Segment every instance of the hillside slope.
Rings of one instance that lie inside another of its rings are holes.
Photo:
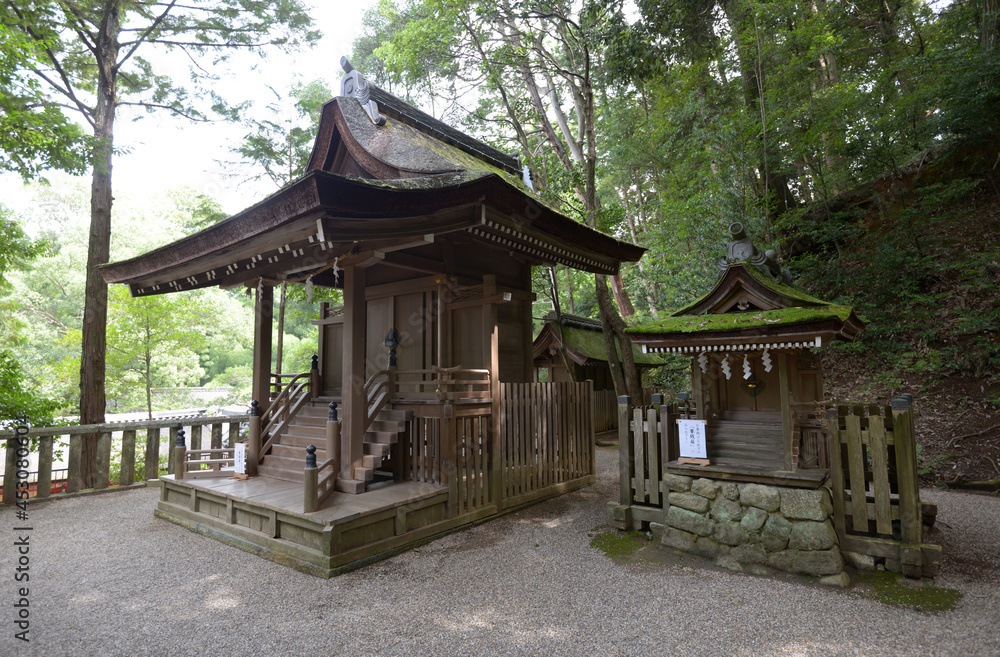
[[[883,403],[903,392],[914,395],[921,471],[925,481],[959,487],[971,481],[1000,481],[1000,143],[966,141],[938,148],[893,173],[841,195],[825,205],[811,208],[786,241],[800,285],[826,299],[853,304],[870,324],[856,344],[838,346],[827,354],[832,397],[845,400]]]

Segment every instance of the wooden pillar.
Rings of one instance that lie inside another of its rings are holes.
[[[692,396],[696,406],[696,419],[709,419],[706,413],[704,388],[705,378],[698,363],[696,358],[692,358]]]
[[[365,269],[355,266],[350,266],[343,270],[344,282],[344,318],[343,341],[344,349],[342,387],[343,409],[340,463],[342,479],[354,479],[354,469],[363,466],[363,438],[365,429],[366,403],[364,392],[365,377],[366,325]]]
[[[492,490],[491,495],[499,512],[501,501],[502,472],[500,468],[502,451],[499,371],[499,332],[497,304],[486,304],[483,306],[484,350],[490,372],[491,396],[491,468]],[[497,292],[495,275],[484,275],[483,297],[493,296]]]
[[[263,415],[270,406],[270,385],[272,350],[273,288],[267,285],[263,285],[258,288],[255,306],[252,399],[258,400],[259,412]]]
[[[451,292],[443,282],[437,286],[436,322],[437,328],[437,367],[445,368],[450,366],[451,358],[451,319],[447,304],[451,297]]]

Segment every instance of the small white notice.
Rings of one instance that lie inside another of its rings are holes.
[[[234,469],[236,474],[246,474],[246,443],[235,443],[234,448]]]
[[[706,428],[707,422],[703,420],[688,420],[678,419],[679,455],[678,462],[702,465],[708,465],[706,438]]]

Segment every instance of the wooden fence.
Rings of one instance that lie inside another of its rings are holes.
[[[637,522],[662,522],[662,512],[664,505],[664,495],[660,485],[667,470],[667,462],[678,457],[678,441],[675,419],[691,417],[691,408],[683,403],[663,404],[661,395],[655,394],[650,399],[652,404],[632,407],[628,397],[622,397],[618,407],[620,498],[620,506],[630,508],[631,519]]]
[[[248,421],[248,416],[220,417],[159,418],[154,420],[86,425],[36,428],[29,429],[27,436],[32,443],[37,443],[38,469],[36,475],[36,496],[43,499],[52,496],[54,445],[65,444],[68,454],[68,471],[64,493],[75,493],[84,489],[81,467],[84,437],[97,435],[97,464],[92,490],[106,490],[113,486],[112,471],[117,467],[119,474],[118,487],[144,485],[144,480],[158,479],[161,443],[165,438],[172,447],[180,427],[188,427],[191,450],[201,449],[207,441],[213,450],[221,448],[225,428],[231,445],[238,440],[240,423]],[[3,504],[14,503],[18,469],[17,445],[12,431],[3,431],[0,435],[7,442],[3,489]],[[141,473],[136,472],[136,454],[137,446],[143,455],[144,468]],[[120,457],[113,462],[113,443],[120,446]],[[113,440],[113,435],[120,432],[122,438]],[[170,472],[174,464],[168,458]]]
[[[574,383],[500,383],[500,424],[502,451],[502,494],[505,506],[512,506],[536,497],[540,492],[594,475],[594,427],[593,396],[590,382]]]
[[[835,524],[842,550],[898,561],[903,574],[912,577],[933,577],[941,564],[941,547],[923,543],[922,530],[924,510],[920,500],[912,406],[912,400],[908,394],[894,400],[889,407],[848,405],[837,406],[835,417],[826,420],[830,446],[829,455]]]

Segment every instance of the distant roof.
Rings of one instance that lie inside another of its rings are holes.
[[[607,353],[605,347],[602,327],[599,321],[580,316],[563,314],[562,319],[563,334],[568,355],[572,361],[579,365],[607,364]],[[558,330],[556,328],[554,318],[549,318],[533,342],[533,359],[540,360],[551,354],[551,349],[558,349],[560,343]],[[636,365],[651,367],[664,365],[663,359],[655,354],[644,354],[639,346],[633,344],[633,357]],[[619,347],[618,354],[622,354]]]

